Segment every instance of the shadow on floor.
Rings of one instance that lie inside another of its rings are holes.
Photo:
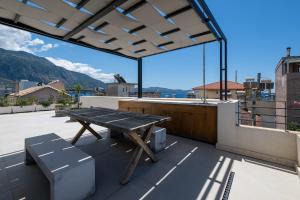
[[[153,164],[146,156],[142,157],[138,166],[129,183],[124,186],[119,184],[119,179],[123,172],[130,158],[133,151],[134,145],[125,139],[118,140],[109,138],[98,141],[92,136],[88,135],[80,139],[76,146],[88,154],[94,157],[96,164],[96,193],[89,199],[205,199],[209,198],[216,199],[221,199],[225,185],[233,164],[234,160],[241,160],[240,156],[216,150],[214,146],[207,144],[183,138],[167,135],[167,146],[165,150],[157,154],[159,161]],[[32,165],[28,166],[24,165],[24,152],[20,151],[0,156],[0,199],[21,199],[25,197],[27,199],[49,199],[49,184],[46,178],[36,165]]]

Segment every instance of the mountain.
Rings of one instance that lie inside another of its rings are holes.
[[[3,78],[13,80],[19,80],[24,79],[32,81],[47,83],[53,80],[61,80],[65,84],[66,88],[73,88],[75,84],[79,84],[85,89],[92,89],[97,87],[101,87],[105,88],[105,83],[101,81],[84,74],[72,71],[66,70],[65,68],[57,66],[52,63],[43,57],[39,57],[29,53],[21,51],[13,51],[5,50],[0,48],[0,77]]]

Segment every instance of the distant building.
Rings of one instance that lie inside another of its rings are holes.
[[[271,91],[274,87],[274,82],[271,80],[261,80],[260,85],[260,89],[263,91],[267,91],[271,92]]]
[[[31,87],[37,86],[38,84],[38,82],[31,81],[27,80],[23,80],[19,81],[19,91],[27,89]]]
[[[274,83],[272,80],[268,79],[261,79],[261,73],[258,73],[257,75],[257,79],[253,78],[246,78],[244,83],[243,83],[245,90],[245,99],[243,100],[256,101],[262,100],[267,101],[274,101],[275,99],[275,97],[273,93],[271,92],[274,87]]]
[[[65,90],[65,87],[63,82],[59,80],[55,80],[50,82],[47,84],[47,85],[57,89],[60,90]]]
[[[120,75],[119,74],[115,74],[114,77],[117,82],[115,83],[108,83],[107,86],[107,90],[106,95],[109,96],[115,96],[128,97],[135,93],[135,85],[137,84],[131,83],[127,83],[125,79]]]
[[[244,87],[247,91],[249,89],[253,89],[257,90],[259,87],[258,81],[254,80],[256,79],[251,77],[252,78],[248,78],[250,77],[246,78],[244,84],[243,82]]]
[[[208,99],[218,99],[220,96],[220,82],[213,82],[215,83],[211,83],[204,86],[206,87],[202,86],[204,85],[192,88],[197,98],[203,98],[204,96],[204,87],[207,100]],[[229,98],[233,99],[237,99],[239,91],[243,91],[244,89],[244,88],[243,84],[238,83],[230,81],[227,81],[227,93]],[[223,84],[223,90],[225,86],[225,81]]]
[[[290,56],[291,48],[287,48],[287,55],[281,58],[276,67],[276,73],[275,71],[276,77],[275,85],[276,99],[276,114],[277,128],[285,128],[283,123],[287,122],[288,124],[292,122],[297,122],[300,126],[300,118],[296,116],[300,116],[300,110],[294,109],[292,108],[300,108],[300,56]],[[287,115],[287,118],[285,119],[284,115]],[[285,108],[286,107],[289,109],[285,110]]]
[[[42,86],[37,86],[25,89],[26,90],[22,90],[16,93],[13,93],[8,96],[8,101],[10,105],[15,105],[18,99],[22,98],[24,99],[28,99],[32,98],[36,101],[38,102],[47,101],[52,100],[50,101],[56,102],[61,96],[61,91],[48,85],[44,85]]]
[[[14,81],[6,79],[0,78],[0,96],[5,96],[7,95],[15,92],[18,91],[18,82],[16,81]]]
[[[128,97],[135,92],[135,84],[131,83],[111,83],[107,84],[107,96],[115,96]]]

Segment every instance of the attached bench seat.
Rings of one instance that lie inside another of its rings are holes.
[[[95,160],[91,157],[55,134],[49,134],[25,139],[25,163],[28,164],[36,163],[40,168],[50,182],[50,196],[51,200],[81,200],[93,194],[95,190]]]

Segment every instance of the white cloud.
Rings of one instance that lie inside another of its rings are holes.
[[[110,82],[114,82],[114,78],[113,73],[103,73],[101,69],[97,69],[93,67],[88,64],[80,63],[75,63],[71,61],[59,58],[47,57],[45,58],[49,60],[49,61],[58,66],[64,67],[66,69],[72,71],[79,72],[85,74],[86,74],[94,78],[102,81],[106,83]]]
[[[38,38],[33,39],[31,33],[21,30],[2,25],[0,25],[0,48],[16,51],[25,51],[31,53],[43,52],[58,47],[58,44],[46,43],[42,40]],[[79,63],[74,63],[68,60],[58,58],[46,57],[49,61],[55,64],[55,65],[63,67],[69,70],[86,74],[96,79],[100,80],[104,82],[113,82],[114,80],[113,74],[107,73],[103,73],[101,69],[97,69],[87,64]]]
[[[26,41],[26,42],[28,46],[32,46],[43,45],[44,43],[44,41],[38,38],[35,38],[37,39]]]
[[[0,48],[3,48],[8,50],[19,51],[25,51],[30,53],[34,53],[38,52],[47,51],[58,46],[57,44],[53,44],[49,43],[47,44],[42,40],[38,38],[32,39],[32,34],[28,32],[10,27],[2,25],[0,25]]]
[[[43,51],[48,51],[50,49],[58,47],[58,44],[54,44],[48,43],[50,44],[46,44],[40,47],[40,49],[41,53]]]

